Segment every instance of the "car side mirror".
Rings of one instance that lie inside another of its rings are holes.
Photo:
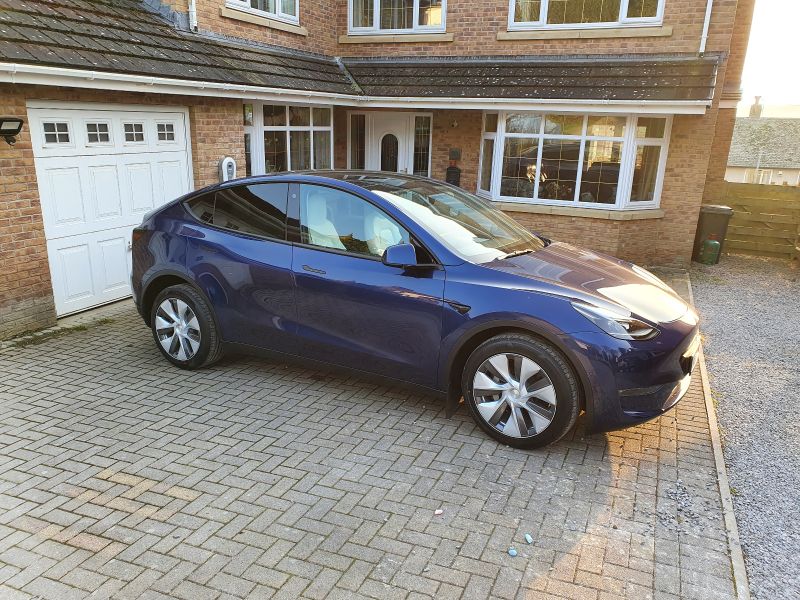
[[[383,264],[392,267],[407,268],[417,266],[418,264],[415,247],[408,243],[400,243],[386,248],[382,256],[382,260]]]

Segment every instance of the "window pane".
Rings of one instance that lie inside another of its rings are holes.
[[[503,196],[529,198],[533,198],[534,185],[536,174],[536,164],[540,140],[529,138],[507,138],[505,142],[503,160],[503,168],[500,194]]]
[[[544,134],[555,135],[582,135],[583,123],[583,116],[567,115],[546,115]]]
[[[310,107],[289,106],[289,124],[292,126],[310,126]]]
[[[641,18],[656,17],[658,10],[658,0],[629,0],[628,5],[628,12],[627,17],[632,19],[637,18]]]
[[[373,0],[352,0],[353,12],[353,27],[372,27],[373,23]]]
[[[355,169],[365,169],[365,120],[366,116],[362,114],[351,115],[350,128],[351,132],[350,137],[350,168]]]
[[[490,139],[484,139],[483,142],[481,163],[480,184],[480,189],[486,191],[491,191],[491,185],[492,165],[494,149],[494,140]]]
[[[506,133],[530,133],[539,134],[542,120],[541,115],[529,114],[512,114],[507,117],[506,126]]]
[[[385,171],[397,172],[399,165],[399,142],[397,137],[392,134],[387,134],[381,139],[380,170]]]
[[[250,133],[245,133],[244,138],[245,162],[245,170],[246,176],[250,176],[252,173],[252,160],[251,143],[252,137]]]
[[[253,104],[243,104],[243,126],[253,126]]]
[[[282,105],[264,105],[263,110],[264,127],[279,126],[285,126],[286,122],[286,107]]]
[[[275,13],[275,0],[250,0],[251,7],[260,10],[268,12]]]
[[[287,170],[286,139],[286,133],[282,131],[264,131],[264,137],[265,159],[265,173],[278,172]]]
[[[293,131],[289,134],[291,135],[290,144],[291,151],[290,168],[292,171],[311,169],[311,132],[307,131]]]
[[[534,22],[539,21],[541,9],[541,0],[516,0],[515,6],[514,21],[517,22]]]
[[[560,200],[574,200],[576,187],[581,142],[577,140],[562,140],[544,139],[543,146],[541,170],[538,195],[539,199]]]
[[[553,24],[618,22],[620,10],[620,0],[549,0],[547,22]]]
[[[414,154],[413,163],[413,174],[423,176],[429,176],[431,124],[431,118],[426,116],[416,116],[415,121]]]
[[[331,108],[313,108],[313,123],[315,127],[327,126],[328,128],[331,124]]]
[[[330,131],[316,131],[313,133],[314,137],[314,169],[331,169],[331,135]]]
[[[380,0],[380,29],[407,29],[413,27],[413,0]]]
[[[214,192],[198,196],[188,201],[186,205],[190,212],[199,220],[208,223],[213,223],[213,216],[215,200],[215,194]]]
[[[217,192],[213,216],[213,225],[242,233],[277,239],[285,240],[285,225],[288,191],[288,184],[265,184],[233,187]]]
[[[634,168],[633,184],[631,194],[631,202],[646,201],[651,201],[655,199],[656,184],[661,153],[661,148],[658,146],[639,146],[637,149]]]
[[[609,116],[601,117],[591,117],[591,115],[588,120],[587,136],[610,137],[624,137],[626,117],[613,117]]]
[[[498,119],[498,113],[488,113],[485,115],[484,128],[485,132],[490,133],[494,133],[497,131]]]
[[[302,184],[300,190],[301,242],[325,248],[344,250],[357,254],[378,257],[382,256],[384,250],[389,246],[409,242],[409,234],[386,214],[368,202],[345,192],[331,188]]]
[[[666,118],[651,118],[639,117],[637,123],[636,134],[638,138],[663,138],[665,133],[666,125]]]
[[[281,0],[281,12],[285,14],[293,16],[297,16],[296,13],[296,4],[295,0]]]
[[[582,176],[580,202],[587,202],[609,204],[614,204],[616,200],[620,169],[620,162],[622,143],[606,141],[587,141],[585,150],[584,165]]]
[[[442,0],[419,0],[419,25],[428,26],[438,26],[442,25]]]

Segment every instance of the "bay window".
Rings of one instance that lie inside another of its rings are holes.
[[[276,105],[272,104],[250,103],[244,105],[244,116],[246,171],[248,175],[264,174],[285,171],[330,169],[332,165],[333,141],[332,108],[327,106],[321,107]]]
[[[658,24],[662,21],[664,0],[511,0],[511,10],[509,16],[509,29],[608,27],[649,24]]]
[[[494,200],[596,208],[651,208],[658,205],[666,161],[671,118],[666,116],[638,116],[529,113],[500,113],[485,113],[478,172],[478,193]]]
[[[445,31],[445,20],[446,0],[349,0],[349,33],[400,33]]]
[[[298,8],[299,0],[226,0],[226,7],[238,10],[259,16],[280,20],[295,24],[299,22],[299,16]]]

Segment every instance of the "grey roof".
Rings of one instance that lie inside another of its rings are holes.
[[[712,97],[719,57],[674,56],[508,57],[399,57],[376,59],[352,58],[340,59],[206,34],[191,33],[175,26],[165,14],[152,11],[153,0],[0,0],[0,61],[39,64],[80,69],[295,90],[370,96],[612,100],[707,100]]]
[[[727,165],[734,167],[754,167],[758,165],[764,168],[800,169],[800,119],[776,118],[736,118],[735,127]]]
[[[150,11],[138,0],[0,0],[0,60],[18,63],[33,63],[65,67],[267,87],[350,94],[355,92],[352,82],[335,61],[323,56],[214,38],[179,30],[163,16]]]
[[[399,58],[344,58],[343,63],[365,94],[373,96],[407,96],[430,97],[573,99],[588,100],[709,100],[713,95],[718,56],[704,57],[635,55],[631,56],[577,57],[503,56],[463,58],[444,57],[403,59]]]

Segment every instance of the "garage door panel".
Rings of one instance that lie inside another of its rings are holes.
[[[28,111],[57,312],[63,315],[129,296],[131,260],[129,244],[132,228],[141,222],[143,214],[191,190],[191,167],[188,150],[188,117],[186,112],[157,108],[142,110],[118,109],[112,105],[94,106],[86,104],[54,103],[48,109],[38,103]]]
[[[101,276],[98,281],[99,285],[98,292],[107,293],[117,290],[129,290],[130,284],[130,273],[128,261],[128,232],[126,228],[115,237],[97,240],[98,267]]]
[[[90,244],[87,240],[77,244],[61,243],[53,243],[49,249],[51,265],[51,271],[54,275],[54,291],[58,291],[62,301],[68,304],[80,303],[93,297],[95,289]]]
[[[93,212],[97,220],[106,220],[123,217],[123,207],[119,181],[118,169],[117,164],[106,164],[88,166]]]
[[[155,207],[153,180],[153,171],[151,163],[147,162],[138,162],[122,166],[126,173],[126,181],[128,185],[128,197],[130,197],[132,213],[137,214],[145,213],[151,210]]]
[[[64,168],[52,168],[47,171],[46,178],[47,184],[45,192],[47,197],[52,200],[47,203],[52,215],[52,221],[55,228],[63,230],[67,226],[86,223],[86,213],[84,205],[84,191],[82,183],[80,170],[78,166]]]
[[[158,172],[159,190],[160,192],[159,203],[163,204],[172,200],[184,194],[186,189],[186,174],[187,168],[185,162],[181,160],[162,160],[157,163],[156,167]]]

